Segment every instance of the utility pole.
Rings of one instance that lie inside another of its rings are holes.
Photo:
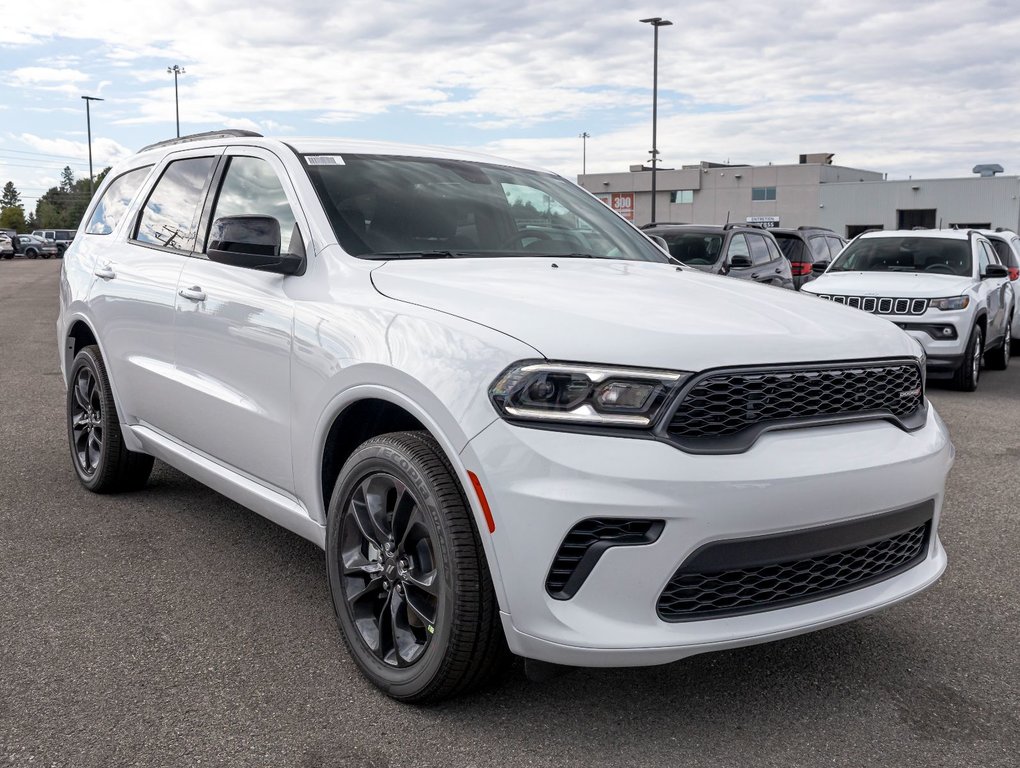
[[[587,138],[590,138],[590,134],[587,132],[582,132],[579,136],[582,140],[582,176],[586,176],[586,142]]]
[[[657,164],[658,153],[657,146],[657,80],[659,27],[672,25],[671,21],[658,17],[654,17],[640,20],[641,23],[647,23],[652,25],[654,29],[653,66],[653,108],[652,131],[652,148],[651,152],[652,158],[651,199],[651,223],[655,222],[656,218]]]
[[[175,100],[176,136],[180,138],[179,104],[178,87],[178,76],[186,73],[185,69],[176,64],[171,67],[167,67],[167,74],[174,74]]]
[[[92,148],[91,128],[90,117],[90,101],[103,101],[104,99],[98,97],[84,96],[80,97],[86,101],[87,129],[89,166],[89,178],[90,198],[94,193],[94,180],[93,171]]]

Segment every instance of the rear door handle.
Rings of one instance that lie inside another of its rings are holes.
[[[190,288],[179,289],[179,295],[184,298],[197,302],[203,302],[206,298],[206,293],[198,286],[193,286]]]
[[[115,278],[116,274],[112,267],[111,263],[108,262],[98,267],[94,271],[94,275],[105,280],[110,280]]]

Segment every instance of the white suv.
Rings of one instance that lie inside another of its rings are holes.
[[[1004,370],[1009,364],[1015,298],[1008,268],[1004,266],[987,238],[975,231],[940,230],[870,231],[851,241],[820,278],[803,287],[804,292],[888,318],[917,339],[926,351],[928,376],[950,378],[956,388],[971,392],[977,387],[982,364]]]
[[[953,450],[946,429],[924,396],[921,350],[909,336],[882,320],[782,291],[706,275],[680,266],[638,230],[574,184],[546,171],[452,150],[321,139],[274,141],[237,131],[170,142],[145,149],[108,175],[63,262],[57,332],[68,390],[67,423],[73,466],[81,482],[96,493],[141,487],[157,457],[324,548],[333,606],[347,647],[365,675],[394,697],[412,701],[438,700],[483,684],[516,653],[541,673],[541,662],[584,666],[652,665],[708,651],[777,639],[851,620],[915,595],[936,582],[947,562],[936,531]]]

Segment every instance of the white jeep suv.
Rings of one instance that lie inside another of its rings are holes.
[[[925,397],[921,349],[908,335],[882,320],[805,297],[685,269],[593,196],[559,176],[506,161],[452,150],[321,139],[268,140],[246,132],[230,131],[150,146],[115,169],[100,188],[63,263],[57,335],[67,384],[67,429],[73,467],[84,487],[103,493],[143,486],[155,456],[324,548],[333,605],[346,646],[365,675],[395,698],[433,701],[469,690],[492,678],[515,652],[537,673],[542,665],[621,666],[666,663],[698,653],[782,638],[857,618],[917,594],[937,581],[947,561],[936,531],[953,450],[946,429]]]
[[[855,238],[839,255],[820,278],[803,287],[804,292],[888,318],[919,341],[927,354],[927,372],[930,377],[951,378],[954,387],[971,392],[977,387],[982,365],[1003,370],[1009,365],[1015,299],[1008,268],[1004,266],[987,238],[976,231],[940,230],[872,231]]]

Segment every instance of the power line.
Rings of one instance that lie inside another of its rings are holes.
[[[76,156],[68,156],[56,154],[31,151],[0,147],[0,152],[34,155],[59,159],[84,160]]]

